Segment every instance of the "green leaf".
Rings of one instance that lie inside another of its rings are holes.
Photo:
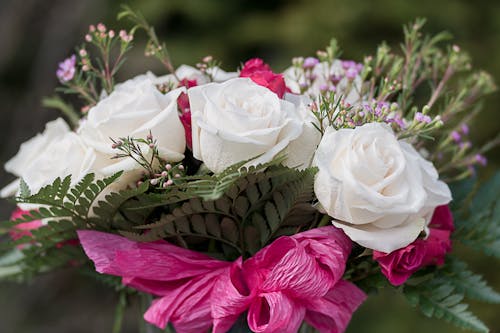
[[[456,230],[452,235],[455,239],[472,248],[493,256],[500,258],[500,172],[497,172],[492,178],[487,181],[475,191],[472,190],[472,184],[464,182],[456,184],[452,187],[453,194],[457,193],[456,202],[453,204]],[[470,192],[468,196],[463,192]]]
[[[500,304],[500,294],[494,290],[483,280],[482,276],[476,274],[469,270],[466,263],[454,258],[448,258],[445,266],[441,271],[444,276],[455,288],[459,292],[472,299],[486,302]]]
[[[118,173],[113,176],[98,180],[94,180],[95,176],[91,174],[86,175],[75,185],[71,187],[71,177],[57,178],[50,184],[41,188],[36,194],[28,194],[27,190],[22,190],[22,196],[15,198],[18,203],[34,204],[40,207],[12,221],[2,222],[2,228],[0,232],[4,234],[9,232],[19,224],[43,219],[44,224],[36,229],[30,230],[30,234],[15,240],[9,240],[0,243],[0,256],[5,256],[10,251],[18,246],[22,247],[22,255],[15,265],[9,264],[4,261],[0,262],[0,270],[23,279],[29,278],[34,275],[67,265],[70,260],[82,260],[86,257],[80,247],[72,246],[68,242],[77,238],[76,230],[86,228],[92,225],[93,220],[89,217],[89,213],[97,199],[104,189],[116,180],[122,173]],[[110,216],[116,213],[115,206],[111,206],[114,210],[106,211],[100,211],[98,216]],[[109,195],[111,202],[116,206],[119,196]]]
[[[29,187],[23,179],[21,177],[20,182],[20,187],[19,185],[20,191],[20,197],[25,198],[30,196],[31,195],[31,191],[30,191]]]
[[[405,286],[404,293],[411,306],[418,307],[425,316],[430,317],[442,318],[447,321],[459,327],[476,331],[477,332],[489,332],[488,328],[477,317],[467,310],[468,306],[466,304],[460,303],[463,299],[464,295],[445,279],[440,278],[436,278],[430,282],[417,286]]]
[[[199,250],[197,240],[202,237],[216,242],[212,251],[236,254],[245,256],[253,254],[278,236],[293,234],[300,230],[306,230],[313,227],[317,214],[311,205],[313,197],[313,181],[316,169],[312,168],[301,171],[271,164],[263,173],[261,166],[237,171],[244,173],[238,178],[226,175],[211,183],[206,182],[202,191],[198,188],[199,183],[192,182],[185,185],[184,192],[191,197],[177,202],[178,192],[172,194],[176,199],[171,201],[167,194],[162,208],[163,212],[160,217],[150,223],[138,225],[121,231],[124,236],[141,241],[152,241],[158,239],[167,238],[171,241],[194,246]],[[231,186],[221,185],[226,177],[230,178]],[[254,235],[250,238],[246,237],[248,229]],[[220,195],[219,190],[224,187],[226,191]],[[144,205],[142,209],[151,208],[151,205]],[[146,203],[149,195],[144,195]],[[292,218],[296,215],[300,215],[297,219]],[[227,251],[229,246],[234,251]],[[305,207],[310,207],[310,209],[301,210]],[[218,199],[206,200],[214,197]]]

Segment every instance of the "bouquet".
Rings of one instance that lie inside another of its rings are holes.
[[[2,197],[13,197],[18,206],[10,221],[2,222],[3,241],[0,245],[0,278],[21,281],[63,267],[82,271],[108,284],[120,294],[120,309],[138,295],[148,302],[143,321],[169,332],[343,332],[367,295],[383,288],[394,288],[427,316],[442,318],[458,326],[484,333],[489,329],[468,310],[464,298],[499,304],[500,296],[451,251],[457,242],[495,257],[500,257],[500,173],[480,185],[476,173],[487,163],[484,153],[499,143],[499,137],[480,148],[470,144],[468,123],[479,112],[481,99],[496,89],[489,74],[472,69],[468,55],[457,46],[447,44],[448,34],[423,35],[421,19],[405,27],[401,51],[393,51],[385,44],[361,61],[342,60],[336,40],[314,57],[297,57],[283,73],[276,73],[260,58],[249,59],[235,72],[225,72],[211,55],[204,58],[194,67],[186,65],[175,67],[168,52],[144,17],[125,6],[119,16],[133,22],[132,30],[111,31],[103,24],[91,25],[83,43],[74,54],[60,63],[56,74],[61,84],[55,96],[43,100],[46,106],[59,109],[64,117],[47,123],[44,132],[22,144],[17,154],[5,164],[5,169],[19,178],[1,190]],[[149,36],[145,54],[159,59],[168,73],[161,77],[148,72],[117,84],[115,78],[133,44],[135,34],[142,29]],[[119,310],[113,332],[120,332],[121,314]],[[68,102],[67,93],[79,97]]]

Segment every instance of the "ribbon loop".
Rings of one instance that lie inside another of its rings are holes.
[[[242,313],[247,312],[248,325],[252,331],[264,333],[292,333],[297,331],[304,319],[321,332],[344,332],[353,312],[367,296],[353,284],[341,280],[350,250],[351,243],[341,230],[328,226],[300,233],[293,236],[282,236],[244,262],[241,257],[233,262],[220,261],[194,251],[180,248],[163,241],[148,243],[133,242],[123,237],[95,231],[78,231],[79,237],[86,254],[95,262],[97,272],[122,276],[123,283],[139,290],[159,296],[145,314],[145,320],[161,328],[171,322],[179,333],[207,332],[212,326],[214,333],[227,332]]]

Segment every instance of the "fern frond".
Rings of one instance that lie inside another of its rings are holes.
[[[459,327],[476,331],[477,332],[489,332],[489,329],[485,326],[483,322],[470,312],[467,304],[462,303],[464,296],[455,286],[445,279],[439,278],[433,280],[417,287],[409,286],[404,287],[404,293],[411,306],[418,307],[423,314],[428,317],[434,317],[439,319],[443,319]]]
[[[452,234],[453,238],[474,249],[482,251],[486,254],[500,258],[500,171],[475,191],[472,190],[472,185],[460,183],[452,187],[452,192],[455,194],[460,187],[469,189],[469,196],[465,196],[461,195],[462,200],[454,203],[452,207],[455,215],[455,225],[456,231]]]

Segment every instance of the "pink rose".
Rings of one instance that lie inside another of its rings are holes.
[[[284,78],[282,74],[277,74],[272,72],[270,66],[263,62],[263,60],[258,58],[254,58],[247,61],[244,65],[240,73],[240,77],[248,77],[257,84],[265,87],[277,94],[279,98],[283,98],[284,93],[290,91],[286,86]]]
[[[421,268],[430,265],[443,265],[446,253],[451,252],[451,244],[450,235],[454,228],[452,214],[447,204],[436,208],[429,226],[429,236],[425,239],[418,239],[404,248],[399,249],[390,253],[386,253],[377,251],[373,251],[373,259],[379,263],[382,273],[386,276],[390,283],[397,286],[403,284],[410,276]]]
[[[37,229],[43,226],[42,220],[34,220],[34,221],[22,223],[16,225],[10,230],[9,235],[14,241],[19,239],[25,236],[33,237],[31,230]],[[56,244],[56,248],[61,248],[65,246],[79,246],[79,239],[71,239],[69,240],[63,241]],[[25,211],[18,207],[11,215],[11,220],[15,220],[27,215],[29,216],[29,211]],[[22,244],[18,245],[18,249],[23,249],[27,244]],[[32,240],[31,243],[35,243]]]
[[[249,77],[256,72],[265,72],[269,71],[270,72],[272,71],[269,65],[265,63],[262,59],[258,58],[252,58],[246,62],[240,72],[240,77]]]
[[[179,96],[177,100],[178,107],[181,112],[180,119],[185,131],[186,144],[191,150],[192,146],[192,142],[191,121],[191,116],[189,100],[187,93],[182,92]],[[187,90],[192,87],[197,86],[197,80],[192,80],[184,79],[179,82],[178,87],[184,86]]]
[[[9,234],[13,241],[20,239],[25,236],[32,237],[31,230],[40,228],[42,225],[42,220],[34,220],[34,221],[22,223],[16,225],[10,230]],[[29,215],[29,212],[22,209],[18,207],[11,215],[11,220],[15,220],[21,218],[26,215]],[[18,246],[21,250],[24,246],[24,243]]]

